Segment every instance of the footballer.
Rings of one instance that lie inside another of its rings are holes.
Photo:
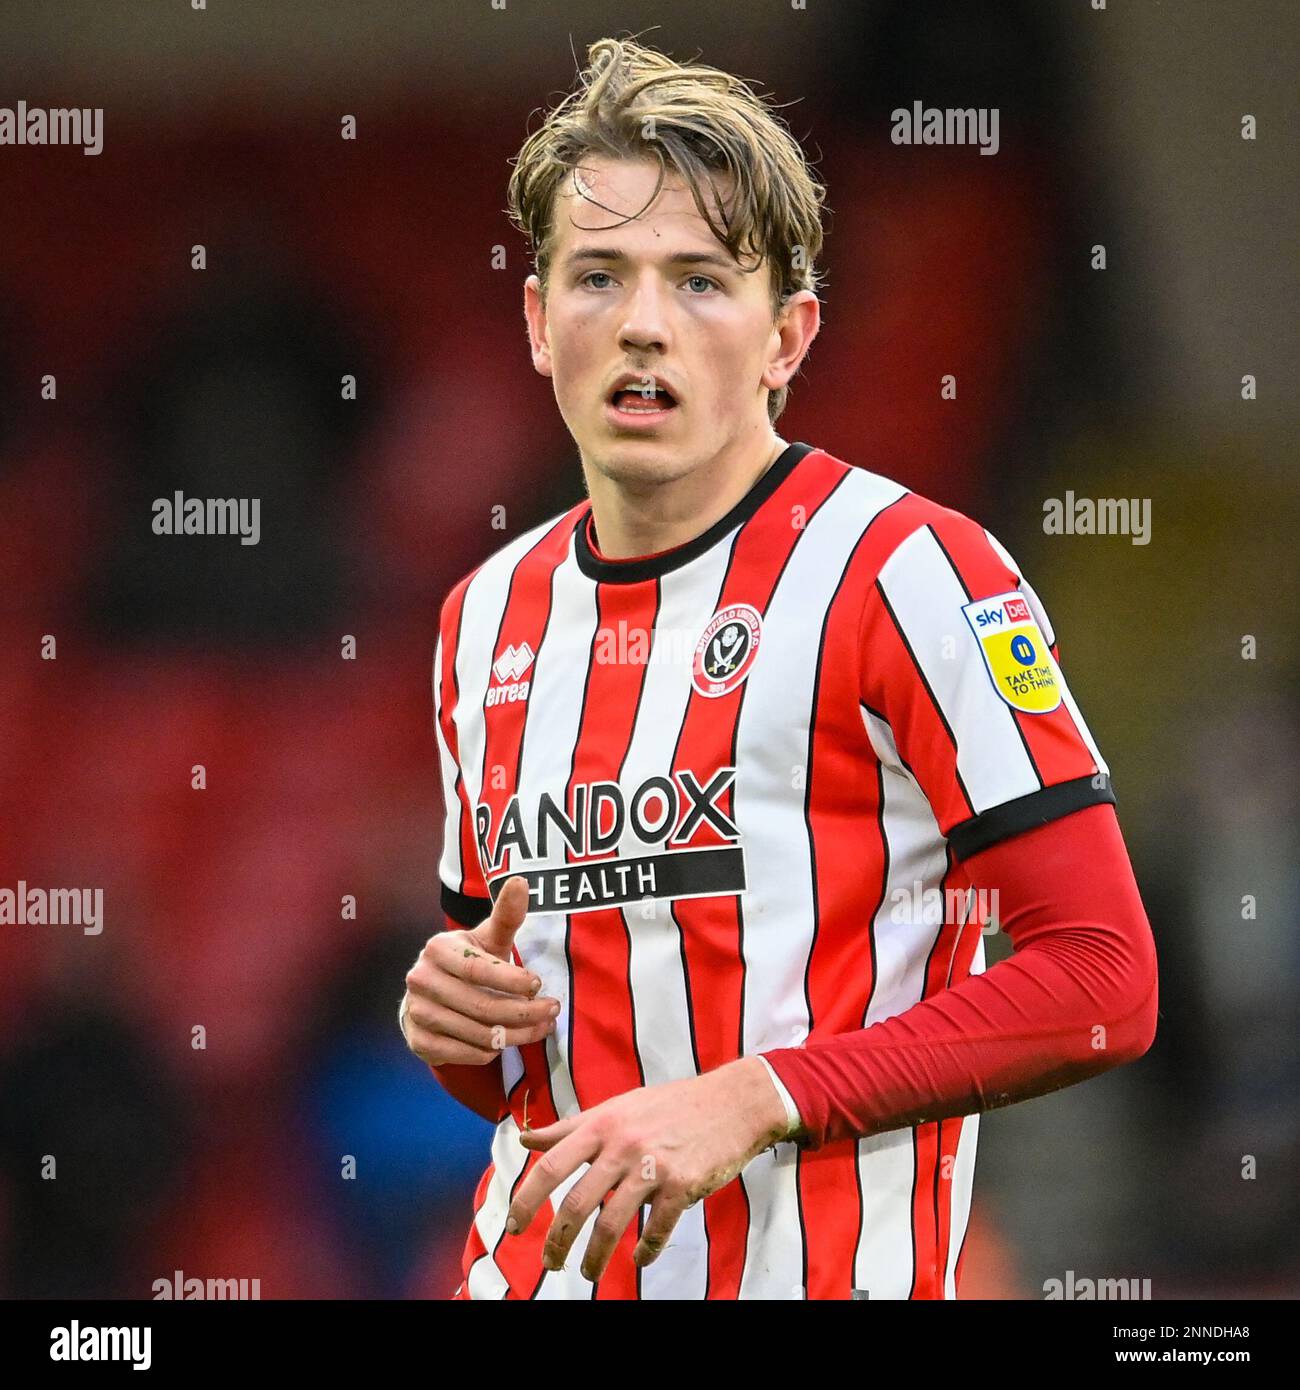
[[[822,189],[784,121],[743,80],[707,66],[682,64],[630,40],[600,40],[578,82],[521,147],[509,181],[509,212],[534,254],[523,295],[532,356],[578,449],[587,498],[499,549],[453,588],[442,608],[432,679],[446,813],[440,872],[444,924],[409,971],[399,1016],[405,1040],[451,1094],[496,1124],[489,1163],[476,1192],[457,1299],[953,1299],[959,1290],[981,1112],[1070,1085],[1141,1056],[1153,1041],[1158,993],[1154,944],[1116,818],[1108,769],[1063,678],[1049,616],[1012,556],[982,525],[883,476],[775,432],[790,386],[818,331]],[[985,970],[986,901],[1014,951]]]

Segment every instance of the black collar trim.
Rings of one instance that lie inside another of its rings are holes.
[[[582,573],[593,581],[613,583],[634,583],[656,578],[679,568],[703,554],[736,527],[748,521],[765,501],[770,497],[806,455],[814,451],[810,444],[796,442],[789,445],[732,509],[699,536],[672,549],[650,557],[614,560],[600,558],[591,549],[588,532],[591,510],[589,501],[576,521],[575,558]]]

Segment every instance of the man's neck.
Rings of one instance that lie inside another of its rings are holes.
[[[789,446],[770,429],[757,448],[750,447],[744,456],[733,459],[720,458],[682,478],[633,493],[591,469],[586,470],[596,540],[601,556],[615,560],[654,554],[687,543],[703,533],[741,501]]]

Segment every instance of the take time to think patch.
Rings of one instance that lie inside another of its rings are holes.
[[[1023,594],[1012,592],[965,604],[962,610],[976,637],[992,682],[999,695],[1014,709],[1031,714],[1045,714],[1056,710],[1061,702],[1061,685],[1049,647]]]

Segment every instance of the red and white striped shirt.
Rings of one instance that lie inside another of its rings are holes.
[[[533,895],[515,955],[562,1004],[556,1030],[545,1042],[505,1050],[501,1066],[508,1103],[477,1193],[461,1298],[681,1298],[952,1297],[968,1217],[978,1124],[977,1114],[806,1148],[785,1142],[751,1160],[738,1179],[684,1212],[664,1253],[642,1271],[631,1263],[632,1229],[596,1287],[582,1278],[577,1257],[562,1271],[543,1271],[540,1250],[555,1207],[586,1166],[562,1183],[522,1237],[503,1235],[511,1195],[533,1161],[516,1137],[524,1120],[540,1126],[637,1087],[688,1077],[743,1056],[799,1046],[893,1017],[985,968],[979,919],[930,909],[955,882],[955,861],[1044,822],[1112,799],[1107,769],[1061,676],[1048,617],[1006,550],[976,522],[805,444],[791,444],[731,511],[695,540],[653,556],[609,561],[594,546],[587,501],[506,545],[453,589],[442,609],[433,686],[447,815],[440,872],[445,913],[474,926],[508,876],[524,874]]]

